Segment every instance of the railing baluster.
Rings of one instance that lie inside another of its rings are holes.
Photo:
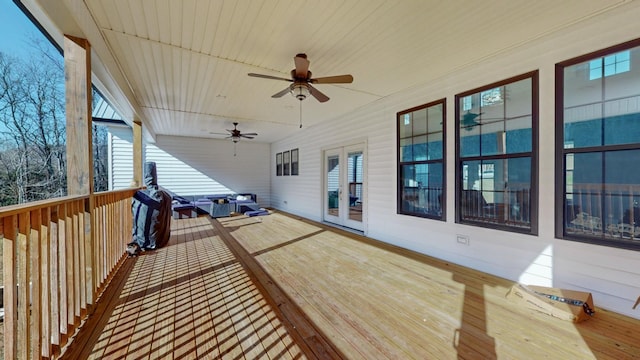
[[[116,245],[115,241],[108,242],[107,245],[109,263],[114,263],[116,260],[114,254],[114,248]],[[115,214],[114,204],[110,202],[106,205],[107,211],[107,216],[110,220],[115,218],[114,214]],[[113,227],[107,227],[107,239],[113,239]]]
[[[69,232],[66,228],[70,226],[67,215],[67,203],[59,205],[59,247],[58,251],[59,267],[59,304],[60,308],[59,312],[60,320],[60,341],[59,345],[64,346],[68,332],[68,303],[69,291],[67,287],[69,274],[67,262],[68,262],[68,252],[67,239]]]
[[[40,338],[41,348],[40,352],[42,357],[51,358],[51,335],[50,331],[51,327],[51,303],[49,297],[51,287],[49,275],[50,269],[49,265],[50,247],[50,233],[51,229],[50,224],[50,207],[41,209],[40,253],[40,277],[41,291],[40,302],[42,315],[41,318],[41,327]]]
[[[30,212],[30,220],[29,252],[28,256],[29,262],[29,291],[29,303],[27,307],[30,311],[30,324],[29,324],[31,340],[29,346],[32,359],[40,359],[41,341],[41,316],[42,318],[41,306],[40,262],[41,214],[41,210],[37,209]]]
[[[105,226],[106,219],[106,214],[104,210],[104,206],[101,204],[99,208],[96,209],[97,214],[99,215],[97,229],[98,227],[98,236],[96,240],[98,257],[99,280],[98,283],[99,287],[101,290],[106,278],[105,240],[106,239],[105,232],[107,226]]]
[[[86,308],[86,291],[85,286],[87,281],[86,276],[85,260],[84,256],[85,252],[85,243],[86,237],[84,219],[84,198],[76,203],[76,216],[78,223],[77,229],[78,233],[76,237],[78,242],[78,247],[75,249],[77,253],[76,258],[78,259],[77,268],[79,281],[76,281],[77,285],[76,308],[76,315],[78,319],[81,319],[84,315]]]
[[[16,269],[17,262],[16,255],[16,243],[18,223],[17,215],[12,215],[2,219],[3,225],[3,265],[4,305],[5,310],[4,327],[4,353],[5,359],[13,359],[17,358],[17,348],[16,344],[17,326],[17,321],[16,317],[17,311],[17,297],[16,286],[17,288]]]
[[[17,319],[17,355],[19,359],[26,359],[30,356],[28,350],[30,343],[29,314],[29,264],[28,260],[29,248],[29,233],[30,229],[29,212],[21,212],[18,216],[18,221],[17,252],[16,256],[17,260],[17,285],[18,296]]]
[[[94,248],[93,243],[94,235],[92,231],[92,215],[91,211],[94,200],[90,199],[83,200],[84,205],[83,208],[83,225],[82,229],[84,232],[84,252],[83,254],[84,262],[82,270],[85,277],[85,284],[83,292],[85,298],[84,304],[85,310],[89,310],[89,305],[94,305],[94,296],[95,287],[93,253]]]
[[[72,249],[73,278],[72,282],[73,286],[72,306],[71,306],[73,317],[70,317],[69,321],[72,326],[72,332],[76,326],[80,317],[80,285],[82,280],[80,276],[80,260],[79,255],[80,251],[80,236],[84,233],[79,230],[78,205],[78,201],[74,201],[72,204],[72,208],[71,217],[73,226],[72,227],[72,236],[73,242]]]
[[[59,240],[60,236],[59,205],[55,205],[52,209],[50,223],[50,233],[51,239],[49,252],[50,260],[50,270],[49,277],[51,286],[50,289],[51,313],[51,324],[50,328],[51,334],[51,343],[53,346],[53,353],[57,352],[60,348],[61,344],[60,335],[61,330],[60,317],[60,275],[59,271],[60,267],[60,253]]]

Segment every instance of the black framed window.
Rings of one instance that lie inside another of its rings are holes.
[[[446,109],[445,98],[438,101],[397,113],[398,175],[398,196],[397,213],[402,214],[445,220],[445,141],[445,119]]]
[[[283,175],[288,176],[286,175],[290,175],[290,151],[284,151],[283,154]]]
[[[292,176],[298,175],[299,173],[299,166],[298,153],[299,153],[298,149],[292,149],[291,152],[291,163],[290,167],[291,167],[290,171]]]
[[[276,156],[276,176],[282,176],[283,172],[283,154],[281,153],[277,153]]]
[[[537,153],[538,131],[538,72],[535,71],[456,95],[456,222],[524,233],[537,234]]]
[[[609,246],[640,250],[640,169],[638,162],[640,155],[640,39],[562,62],[556,65],[556,191],[557,195],[556,235],[560,238]]]

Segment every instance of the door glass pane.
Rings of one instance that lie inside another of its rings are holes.
[[[335,216],[339,216],[339,182],[340,176],[339,155],[332,155],[327,157],[327,187],[328,195],[327,202],[327,211],[328,215]]]
[[[348,155],[347,171],[348,171],[347,177],[348,181],[349,197],[349,216],[348,214],[349,220],[362,221],[363,181],[363,153],[360,151],[356,152],[350,152]]]

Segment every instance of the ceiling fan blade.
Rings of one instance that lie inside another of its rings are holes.
[[[352,83],[353,81],[353,76],[348,74],[346,75],[330,76],[310,79],[309,81],[314,84],[318,84],[339,83]]]
[[[243,134],[242,134],[239,136],[245,138],[249,139],[253,139],[254,137],[255,136],[250,136]]]
[[[283,96],[291,91],[290,87],[288,87],[273,95],[272,94],[272,98],[279,98]]]
[[[295,77],[301,79],[307,79],[309,65],[310,63],[306,56],[306,54],[298,54],[294,57],[295,67]]]
[[[255,133],[242,133],[241,136],[256,136],[259,134]]]
[[[285,78],[274,76],[267,75],[261,74],[252,73],[248,73],[248,76],[262,78],[266,79],[281,80],[285,81],[292,82],[293,80]]]
[[[225,133],[209,132],[209,134],[216,135],[222,135],[227,136],[230,134]]]
[[[309,84],[308,83],[308,87],[311,95],[317,99],[318,101],[322,103],[328,101],[330,98],[318,90],[314,87]]]

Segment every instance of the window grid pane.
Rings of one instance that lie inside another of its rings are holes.
[[[536,213],[535,204],[531,200],[536,193],[532,187],[534,156],[534,126],[537,122],[534,112],[534,82],[537,82],[537,73],[512,81],[507,81],[503,84],[460,97],[457,122],[460,148],[457,158],[460,163],[457,218],[460,222],[521,232],[535,232],[532,223],[532,214]],[[462,100],[468,98],[479,99],[480,109],[464,110]]]
[[[398,213],[444,220],[443,206],[444,180],[443,174],[444,153],[444,100],[398,115],[398,148],[399,154]]]
[[[563,181],[563,213],[559,236],[571,240],[590,242],[616,247],[640,249],[640,168],[636,165],[640,156],[640,86],[640,73],[630,71],[640,55],[640,46],[612,54],[604,52],[598,57],[581,63],[566,65],[562,72],[562,83],[565,90],[560,100],[564,106],[557,119],[561,133],[557,134],[564,140],[558,181]],[[589,64],[589,77],[573,76],[583,69],[585,64]]]

